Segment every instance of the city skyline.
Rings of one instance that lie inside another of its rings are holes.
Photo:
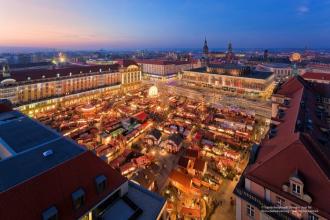
[[[330,33],[330,19],[328,15],[330,11],[330,0],[309,1],[296,0],[288,2],[284,1],[255,1],[247,3],[243,1],[227,2],[209,1],[205,2],[195,1],[163,1],[151,2],[142,0],[136,1],[100,1],[96,4],[75,0],[69,2],[60,0],[54,1],[29,0],[27,4],[16,0],[12,1],[0,0],[1,4],[7,6],[0,14],[0,24],[2,28],[0,39],[0,47],[27,47],[67,49],[77,50],[108,49],[178,48],[200,48],[203,38],[207,38],[210,48],[224,48],[230,40],[236,48],[329,48],[328,37]]]

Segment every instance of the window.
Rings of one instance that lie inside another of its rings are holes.
[[[247,215],[251,217],[254,217],[255,214],[254,207],[249,204],[247,204]]]
[[[57,220],[58,218],[58,212],[55,206],[52,206],[46,210],[42,213],[42,219],[45,220]]]
[[[284,206],[285,202],[285,200],[279,197],[276,197],[276,205],[281,206],[279,207]]]
[[[96,189],[98,193],[99,193],[103,192],[106,188],[107,182],[107,178],[103,175],[99,175],[101,176],[97,176],[95,179]]]
[[[72,193],[72,197],[73,205],[74,209],[76,210],[80,208],[84,205],[85,201],[85,194],[84,190],[80,188],[76,191]]]
[[[300,185],[298,185],[294,183],[292,183],[292,191],[293,193],[300,194],[301,190]]]
[[[319,219],[316,215],[309,213],[308,216],[308,220],[318,220]]]

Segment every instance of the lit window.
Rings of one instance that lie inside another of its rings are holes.
[[[73,192],[71,196],[72,196],[72,200],[74,209],[76,209],[76,210],[80,208],[84,205],[85,201],[85,194],[84,190],[80,188],[80,189],[76,190],[78,191]]]
[[[255,215],[254,207],[248,204],[247,205],[247,215],[251,217],[254,217]]]
[[[300,185],[298,185],[294,183],[292,183],[292,191],[293,193],[300,194],[301,190]]]
[[[313,214],[309,213],[308,216],[308,220],[318,220],[319,218]]]

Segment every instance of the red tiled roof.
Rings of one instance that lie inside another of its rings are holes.
[[[295,79],[297,78],[290,78],[289,80],[282,85],[280,89],[276,94],[282,95],[286,96],[291,97],[293,93],[294,93],[298,90],[300,90],[304,88],[303,84],[298,80]]]
[[[202,138],[202,134],[199,132],[197,132],[194,137],[195,142],[196,141],[200,141]]]
[[[182,156],[179,158],[178,165],[185,168],[189,167],[188,166],[189,160],[190,159]]]
[[[313,200],[311,204],[312,206],[317,208],[324,212],[328,212],[326,216],[330,217],[329,209],[330,199],[330,187],[329,176],[324,172],[324,168],[329,169],[329,164],[325,167],[321,168],[322,164],[318,163],[321,161],[316,161],[311,152],[315,146],[308,146],[303,143],[302,140],[297,140],[287,146],[282,146],[274,152],[269,153],[264,159],[260,160],[248,170],[247,177],[261,185],[265,186],[275,192],[301,205],[308,205],[304,201],[297,199],[286,192],[282,191],[282,185],[288,182],[290,177],[295,170],[299,171],[303,177],[304,186],[304,192],[312,197]]]
[[[282,190],[282,185],[288,182],[291,175],[297,169],[304,178],[304,192],[311,196],[313,200],[311,204],[314,208],[320,209],[320,213],[323,212],[326,216],[330,217],[328,204],[330,204],[330,161],[329,157],[330,153],[329,149],[330,143],[327,143],[323,146],[318,143],[318,138],[322,136],[320,129],[320,125],[325,123],[315,116],[315,89],[314,84],[309,84],[299,77],[293,78],[283,85],[278,94],[291,98],[290,103],[286,110],[280,124],[276,127],[277,132],[276,136],[270,139],[264,139],[261,145],[256,161],[246,169],[246,176],[253,181],[272,190],[273,191],[301,205],[306,205],[304,201],[297,198]],[[298,120],[305,124],[306,116],[313,121],[313,129],[300,131],[296,129],[296,125]],[[306,104],[305,109],[301,109],[301,102],[303,99]]]
[[[205,165],[206,165],[206,161],[205,161],[201,159],[196,159],[194,163],[194,167],[193,168],[198,171],[202,171],[200,172],[204,171]]]
[[[45,79],[50,78],[56,78],[58,73],[59,75],[60,73],[60,77],[66,76],[70,76],[70,73],[72,73],[72,76],[82,73],[97,72],[101,69],[108,72],[109,68],[113,70],[117,70],[119,66],[118,64],[115,64],[111,65],[102,65],[80,66],[75,66],[51,69],[29,69],[13,71],[10,72],[11,76],[9,77],[18,81],[27,81],[28,76],[32,80],[44,79],[43,78],[45,75]],[[0,75],[0,81],[4,79],[2,75]]]
[[[186,149],[185,155],[188,157],[195,158],[197,158],[199,155],[199,150],[197,149]]]
[[[178,183],[186,188],[189,188],[190,190],[191,182],[191,178],[185,174],[181,172],[176,170],[172,170],[170,174],[169,173],[169,178],[173,181],[177,182]]]
[[[148,116],[148,114],[146,114],[146,113],[142,111],[143,112],[140,112],[134,115],[134,119],[135,118],[140,121],[142,122],[146,120]]]
[[[307,72],[302,75],[302,76],[304,79],[311,80],[319,80],[330,81],[330,73],[323,73],[311,72]]]
[[[0,194],[0,220],[25,219],[41,219],[42,212],[54,205],[58,209],[59,219],[77,219],[103,199],[107,195],[116,189],[127,180],[91,152],[87,151],[68,161],[44,173],[18,185]],[[80,210],[74,211],[71,198],[71,194],[81,187],[85,192],[85,204]],[[108,186],[104,193],[97,194],[95,186],[95,177],[102,175],[107,176],[108,182]]]
[[[131,65],[138,65],[136,61],[132,60],[124,59],[117,59],[116,62],[122,66],[125,67],[127,67]]]

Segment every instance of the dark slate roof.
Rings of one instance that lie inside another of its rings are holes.
[[[272,72],[264,71],[257,71],[255,70],[251,72],[246,74],[241,75],[240,77],[250,78],[259,79],[266,79],[270,77],[273,73]]]
[[[17,153],[19,153],[39,145],[44,144],[44,143],[59,137],[60,135],[55,133],[51,130],[43,127],[43,126],[27,117],[22,117],[22,114],[21,117],[4,124],[0,125],[0,135],[1,139],[9,145],[11,149],[12,149]]]
[[[206,67],[200,67],[198,68],[194,68],[188,71],[194,72],[203,73],[204,73],[208,70],[207,69]]]
[[[268,71],[262,71],[252,70],[251,72],[240,75],[235,77],[249,78],[260,79],[266,79],[270,77],[273,73]],[[209,72],[208,73],[206,67],[200,67],[202,68],[197,68],[189,70],[189,71],[194,72],[201,73],[201,74],[205,73],[212,74],[225,75],[225,76],[229,74],[221,74]]]
[[[157,129],[152,129],[149,134],[153,136],[158,140],[160,139],[162,135],[160,131]]]
[[[272,68],[286,68],[291,67],[291,65],[287,63],[266,63],[262,65]]]
[[[71,140],[67,139],[54,131],[20,113],[16,111],[12,111],[8,112],[0,113],[0,149],[5,150],[10,152],[10,155],[3,157],[0,161],[0,192],[5,191],[14,186],[42,173],[82,153],[86,150],[79,146]],[[48,156],[45,156],[45,152],[48,152]]]
[[[71,72],[73,78],[76,75],[84,73],[97,72],[101,69],[104,71],[108,71],[109,69],[114,70],[118,70],[119,66],[119,64],[114,64],[110,65],[78,65],[67,67],[56,68],[50,69],[30,69],[18,70],[10,71],[10,78],[14,79],[17,81],[27,81],[28,76],[32,80],[42,80],[44,75],[46,77],[43,79],[56,78],[58,73],[59,75],[60,73],[60,78],[65,76],[69,77]],[[0,76],[0,80],[1,80],[5,79],[1,74]]]
[[[248,66],[246,66],[236,63],[223,63],[219,64],[209,64],[209,67],[214,68],[221,68],[230,70],[231,69],[237,69],[248,68]]]
[[[30,68],[42,66],[49,66],[53,65],[52,62],[45,61],[47,62],[41,62],[27,63],[11,64],[9,65],[10,69],[26,68]]]
[[[83,148],[78,147],[70,141],[62,138],[36,148],[20,155],[13,156],[0,162],[0,192],[4,191],[35,176],[36,176],[80,154],[85,151]],[[48,157],[43,156],[43,153],[50,150],[52,151],[52,155],[46,156]]]
[[[183,141],[183,137],[181,135],[177,134],[171,134],[168,139],[172,141],[177,145],[180,145],[182,142]]]

